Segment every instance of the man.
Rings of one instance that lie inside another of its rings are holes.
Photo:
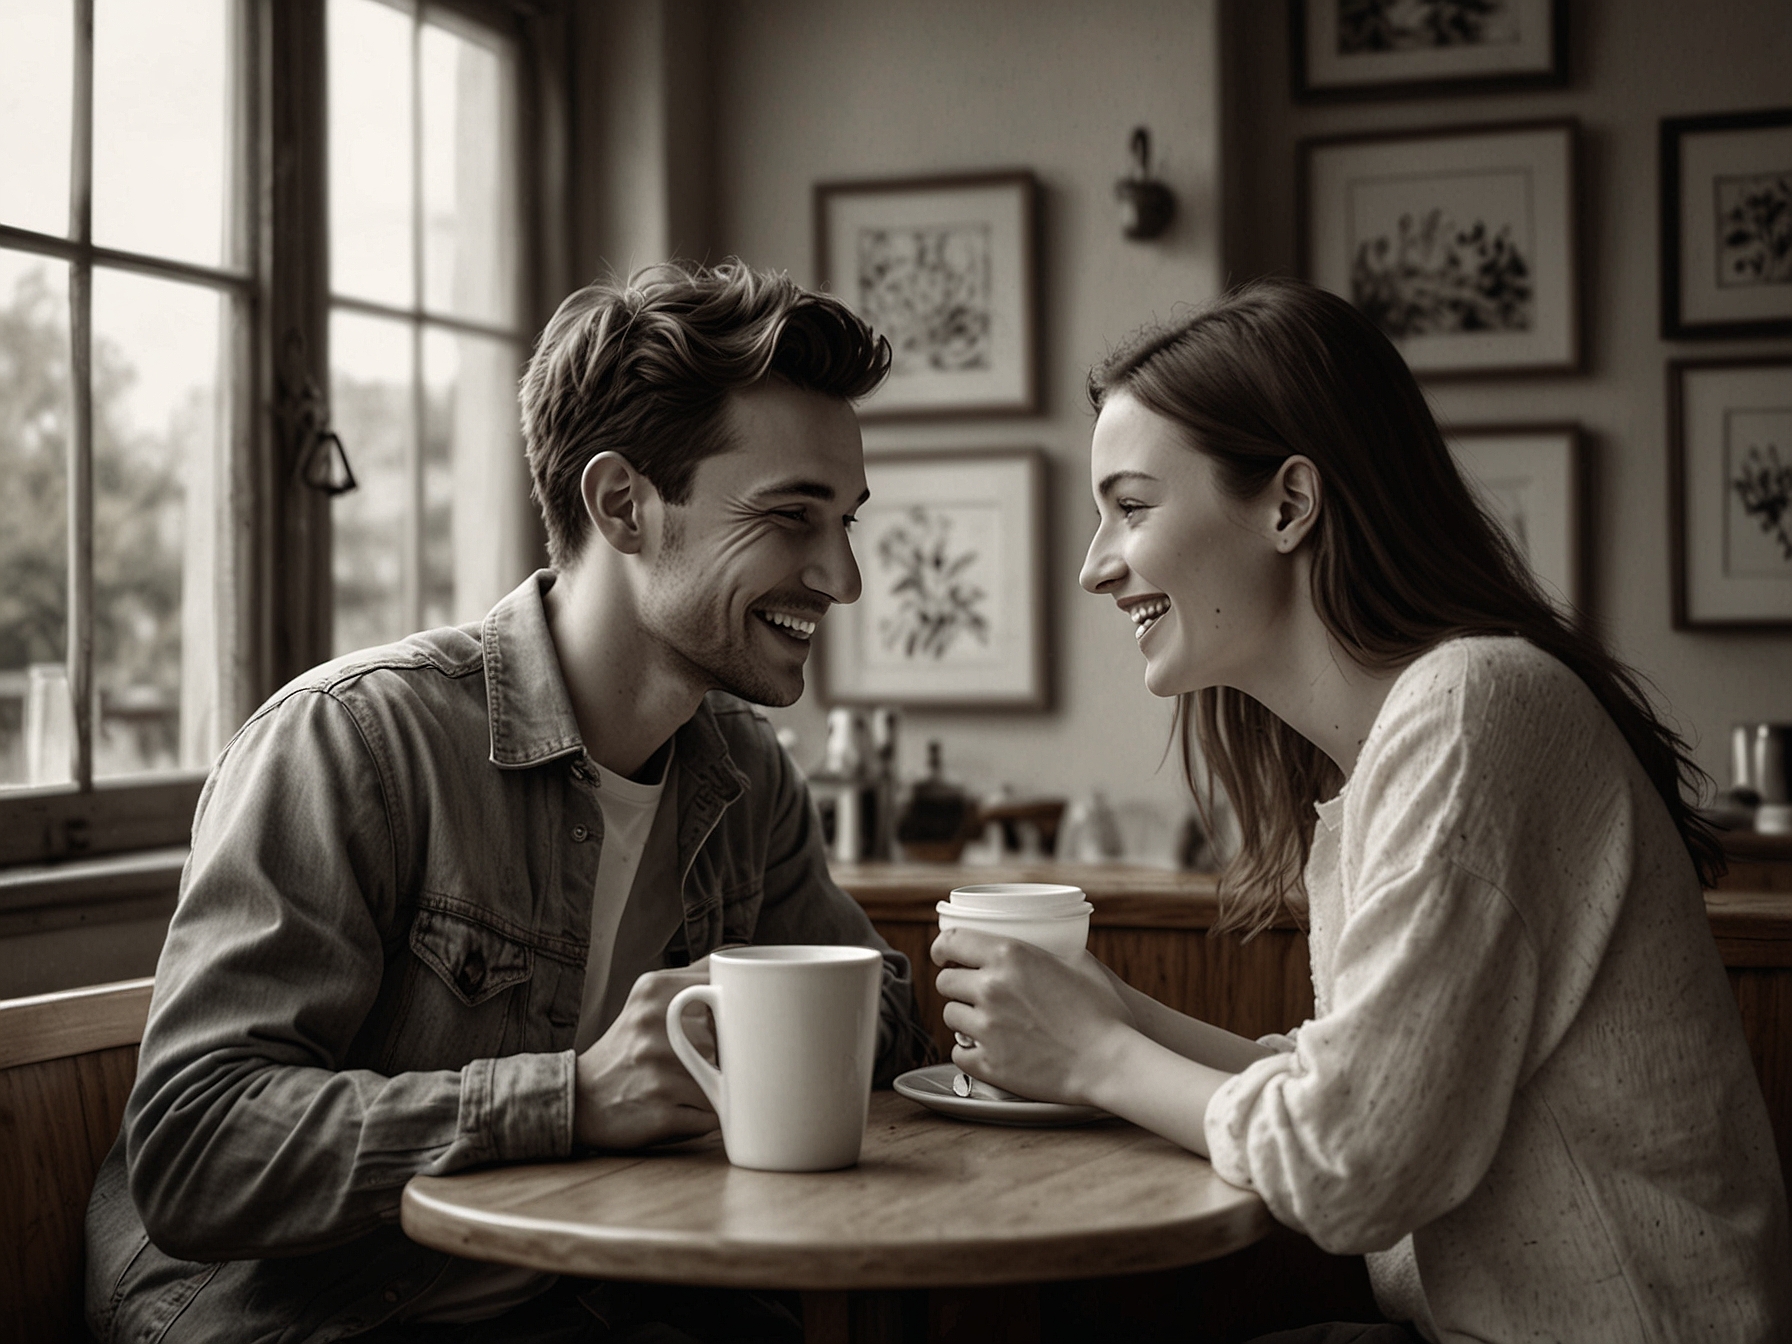
[[[685,1290],[672,1299],[455,1259],[411,1244],[396,1226],[401,1190],[411,1175],[643,1145],[710,1132],[718,1121],[666,1042],[664,1007],[724,943],[829,942],[877,946],[886,956],[878,1073],[884,1081],[925,1053],[905,964],[831,880],[808,792],[762,717],[742,701],[787,705],[800,695],[811,637],[829,606],[860,594],[847,528],[867,492],[853,399],[872,391],[888,369],[889,348],[838,302],[732,262],[712,270],[664,267],[569,297],[544,332],[522,386],[524,436],[553,563],[499,603],[479,626],[437,630],[327,664],[284,688],[238,732],[207,781],[121,1137],[101,1170],[89,1212],[88,1320],[99,1339],[626,1339],[626,1318],[680,1312],[691,1335],[754,1338],[794,1323],[776,1307]]]

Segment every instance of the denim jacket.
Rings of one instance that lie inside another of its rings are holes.
[[[123,1130],[97,1178],[88,1219],[88,1321],[98,1340],[339,1340],[398,1315],[447,1271],[451,1258],[409,1242],[396,1225],[407,1179],[494,1162],[561,1159],[573,1153],[574,1053],[603,813],[575,777],[588,769],[541,601],[554,576],[544,570],[502,600],[480,625],[436,630],[322,666],[279,691],[235,736],[211,773],[199,803],[180,901],[166,940]],[[875,946],[886,956],[877,1071],[881,1082],[926,1054],[905,958],[887,948],[857,905],[831,882],[809,793],[761,714],[718,692],[676,733],[677,846],[684,919],[667,959],[681,965],[727,942],[829,942]]]

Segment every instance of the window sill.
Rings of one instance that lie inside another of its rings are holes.
[[[203,771],[102,780],[86,791],[63,785],[34,790],[0,791],[0,876],[30,871],[24,864],[60,869],[104,856],[135,858],[164,846],[183,845],[190,837],[196,806],[207,775]]]
[[[71,859],[59,862],[16,866],[0,870],[0,938],[173,914],[188,847],[177,845],[94,858]]]

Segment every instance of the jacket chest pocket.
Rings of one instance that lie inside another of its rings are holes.
[[[491,1057],[520,1050],[529,981],[535,973],[536,953],[530,945],[472,918],[449,911],[426,907],[418,910],[407,939],[411,956],[403,1002],[391,1032],[385,1066],[395,1070],[457,1069],[474,1059]]]
[[[533,949],[475,921],[444,911],[421,909],[411,929],[410,944],[413,953],[440,977],[452,993],[467,1007],[477,1007],[504,990],[529,979],[533,971]]]

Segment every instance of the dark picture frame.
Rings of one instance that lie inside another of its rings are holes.
[[[1551,119],[1304,139],[1297,148],[1297,227],[1304,276],[1352,301],[1391,337],[1417,376],[1436,379],[1577,371],[1582,359],[1578,121]]]
[[[1408,23],[1378,0],[1288,0],[1292,96],[1308,102],[1452,95],[1560,86],[1567,82],[1568,10],[1567,0],[1497,0],[1491,14],[1441,3],[1427,7],[1421,24]]]
[[[1667,367],[1670,527],[1673,574],[1673,627],[1682,630],[1784,631],[1792,628],[1792,355],[1751,358],[1670,361]]]
[[[1032,414],[1039,405],[1038,184],[1030,170],[1011,170],[937,176],[821,182],[814,186],[815,274],[819,286],[834,293],[890,341],[895,361],[888,381],[859,407],[866,420]]]
[[[1664,339],[1713,339],[1792,335],[1792,111],[1792,107],[1661,120],[1659,150],[1661,292],[1661,333]]]
[[[1049,708],[1045,537],[1047,458],[1036,447],[866,454],[870,498],[858,511],[853,542],[864,582],[860,601],[832,609],[822,624],[821,689],[829,705],[888,705],[939,710],[1042,709]]]
[[[1572,615],[1584,614],[1590,594],[1585,434],[1575,421],[1533,424],[1482,424],[1445,427],[1445,439],[1460,469],[1529,564],[1547,594]]]

